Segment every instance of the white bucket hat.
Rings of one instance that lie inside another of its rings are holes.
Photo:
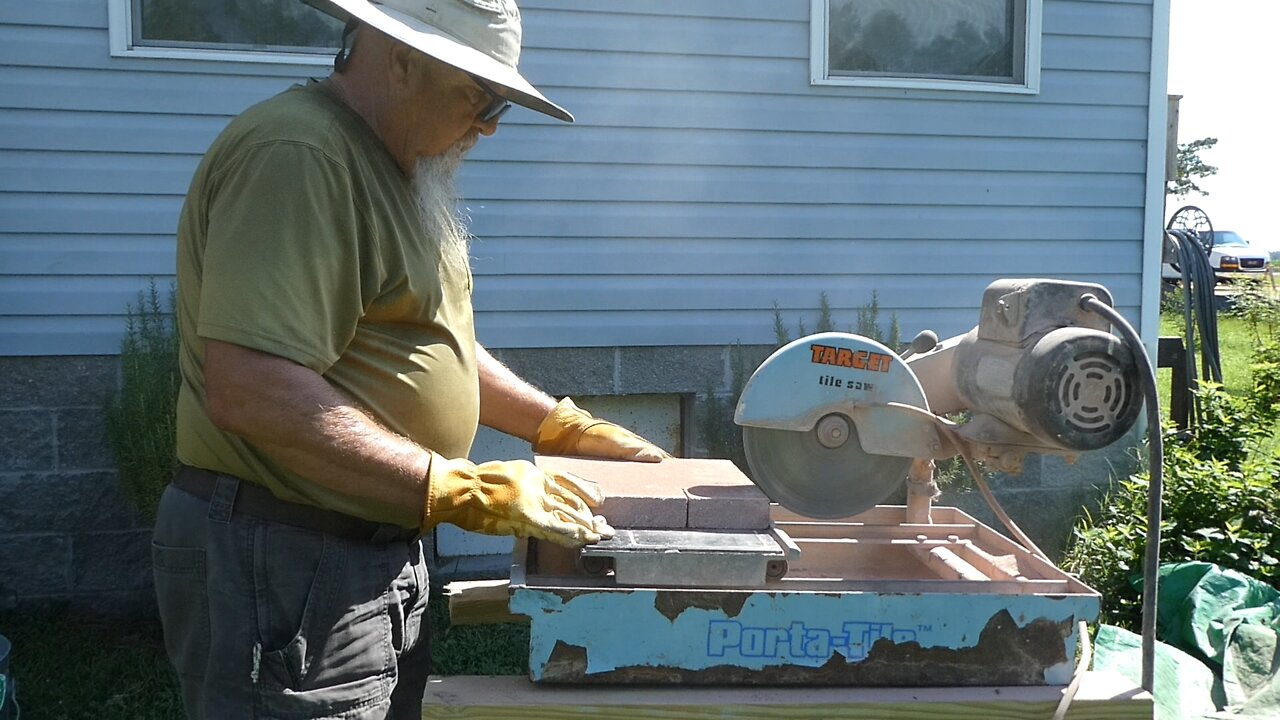
[[[573,115],[550,101],[518,73],[517,68],[521,45],[521,23],[519,10],[512,0],[305,0],[345,22],[353,17],[430,56],[500,87],[504,96],[513,102],[564,121],[573,122]]]

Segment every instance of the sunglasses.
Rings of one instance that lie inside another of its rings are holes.
[[[509,100],[499,95],[489,84],[479,77],[468,73],[471,79],[483,90],[489,95],[490,99],[489,103],[478,116],[481,123],[497,122],[513,105]]]

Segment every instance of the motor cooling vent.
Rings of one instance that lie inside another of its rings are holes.
[[[1128,370],[1115,356],[1102,352],[1083,352],[1073,357],[1063,366],[1056,393],[1062,422],[1070,427],[1074,432],[1084,434],[1109,434],[1122,422],[1131,415],[1130,408],[1138,391]]]
[[[1018,368],[1015,381],[1019,404],[1030,432],[1067,449],[1088,450],[1103,447],[1119,439],[1133,426],[1141,407],[1137,370],[1129,351],[1117,337],[1095,330],[1071,327],[1054,330],[1040,339]]]

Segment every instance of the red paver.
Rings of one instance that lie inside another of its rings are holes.
[[[643,463],[577,458],[538,456],[534,461],[546,470],[571,473],[598,483],[606,496],[605,504],[597,511],[616,527],[720,529],[766,529],[769,524],[769,500],[733,463],[727,460],[674,458],[658,463]]]

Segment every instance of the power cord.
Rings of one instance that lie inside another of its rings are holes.
[[[1118,330],[1133,354],[1138,368],[1148,423],[1150,477],[1148,489],[1147,531],[1143,570],[1142,627],[1142,688],[1153,693],[1159,554],[1160,547],[1163,481],[1163,440],[1155,373],[1140,337],[1131,325],[1118,311],[1091,294],[1084,294],[1080,301],[1080,306],[1104,317]]]
[[[1089,637],[1087,623],[1081,620],[1078,624],[1078,643],[1080,647],[1080,657],[1070,683],[1064,692],[1063,697],[1058,705],[1052,720],[1065,720],[1076,695],[1083,680],[1084,675],[1092,661],[1092,644]]]

